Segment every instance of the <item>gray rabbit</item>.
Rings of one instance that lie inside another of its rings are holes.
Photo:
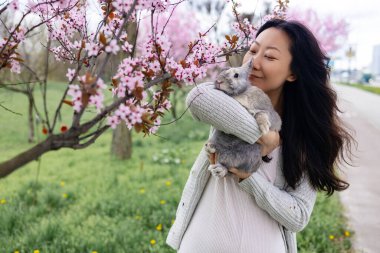
[[[252,66],[252,60],[240,67],[234,68],[230,68],[221,72],[218,76],[215,82],[215,88],[224,92],[235,99],[253,115],[256,120],[260,130],[264,134],[271,130],[279,131],[281,128],[281,118],[274,109],[268,96],[260,89],[250,84],[248,76]],[[269,158],[265,159],[261,157],[259,144],[250,144],[232,135],[217,130],[212,137],[205,145],[205,148],[208,153],[217,153],[217,164],[211,164],[208,168],[214,176],[223,177],[228,173],[228,168],[234,167],[249,173],[255,172],[263,161],[270,162]]]

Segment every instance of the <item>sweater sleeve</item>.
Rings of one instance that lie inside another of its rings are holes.
[[[295,232],[301,231],[308,223],[316,200],[317,192],[311,185],[307,176],[303,177],[296,189],[291,189],[282,190],[275,186],[259,173],[255,172],[248,178],[240,182],[240,185],[245,191],[254,196],[258,205],[269,213],[269,215],[290,231]]]
[[[226,133],[231,134],[251,144],[255,143],[261,135],[261,133],[255,120],[249,112],[234,99],[221,91],[215,89],[213,83],[209,82],[198,85],[191,90],[187,96],[186,103],[194,119],[212,125],[214,128]]]

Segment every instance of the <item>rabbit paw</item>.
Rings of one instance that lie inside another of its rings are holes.
[[[270,123],[268,114],[264,112],[260,112],[255,115],[255,118],[258,124],[260,131],[261,129],[262,134],[266,134],[270,129],[271,123]]]
[[[211,164],[213,165],[209,165],[208,169],[211,173],[213,176],[217,177],[222,178],[226,176],[228,172],[228,169],[222,165],[220,164]]]
[[[207,152],[211,154],[216,153],[215,145],[212,143],[208,142],[205,144],[205,148],[206,152]]]

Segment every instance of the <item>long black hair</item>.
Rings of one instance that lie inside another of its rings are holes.
[[[292,56],[290,68],[297,80],[290,82],[286,81],[283,88],[283,96],[282,115],[283,125],[280,134],[282,139],[283,173],[288,186],[295,188],[302,177],[307,174],[313,187],[318,190],[326,191],[328,195],[332,195],[335,190],[340,191],[348,188],[349,184],[340,178],[336,166],[337,161],[348,161],[351,156],[351,146],[354,141],[349,133],[344,127],[337,114],[340,110],[337,105],[337,95],[330,85],[329,70],[328,63],[329,59],[321,49],[317,40],[307,27],[296,21],[288,21],[276,19],[266,22],[257,32],[256,37],[263,31],[269,28],[276,28],[286,33],[291,42],[289,50]]]

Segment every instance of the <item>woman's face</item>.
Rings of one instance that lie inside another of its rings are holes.
[[[292,56],[289,50],[291,41],[285,32],[276,28],[268,28],[259,34],[255,41],[251,46],[250,49],[244,57],[243,63],[247,61],[252,57],[253,59],[252,70],[249,76],[250,83],[260,88],[269,95],[276,93],[281,93],[285,81],[294,81],[295,77],[290,70],[290,65],[292,58]]]

